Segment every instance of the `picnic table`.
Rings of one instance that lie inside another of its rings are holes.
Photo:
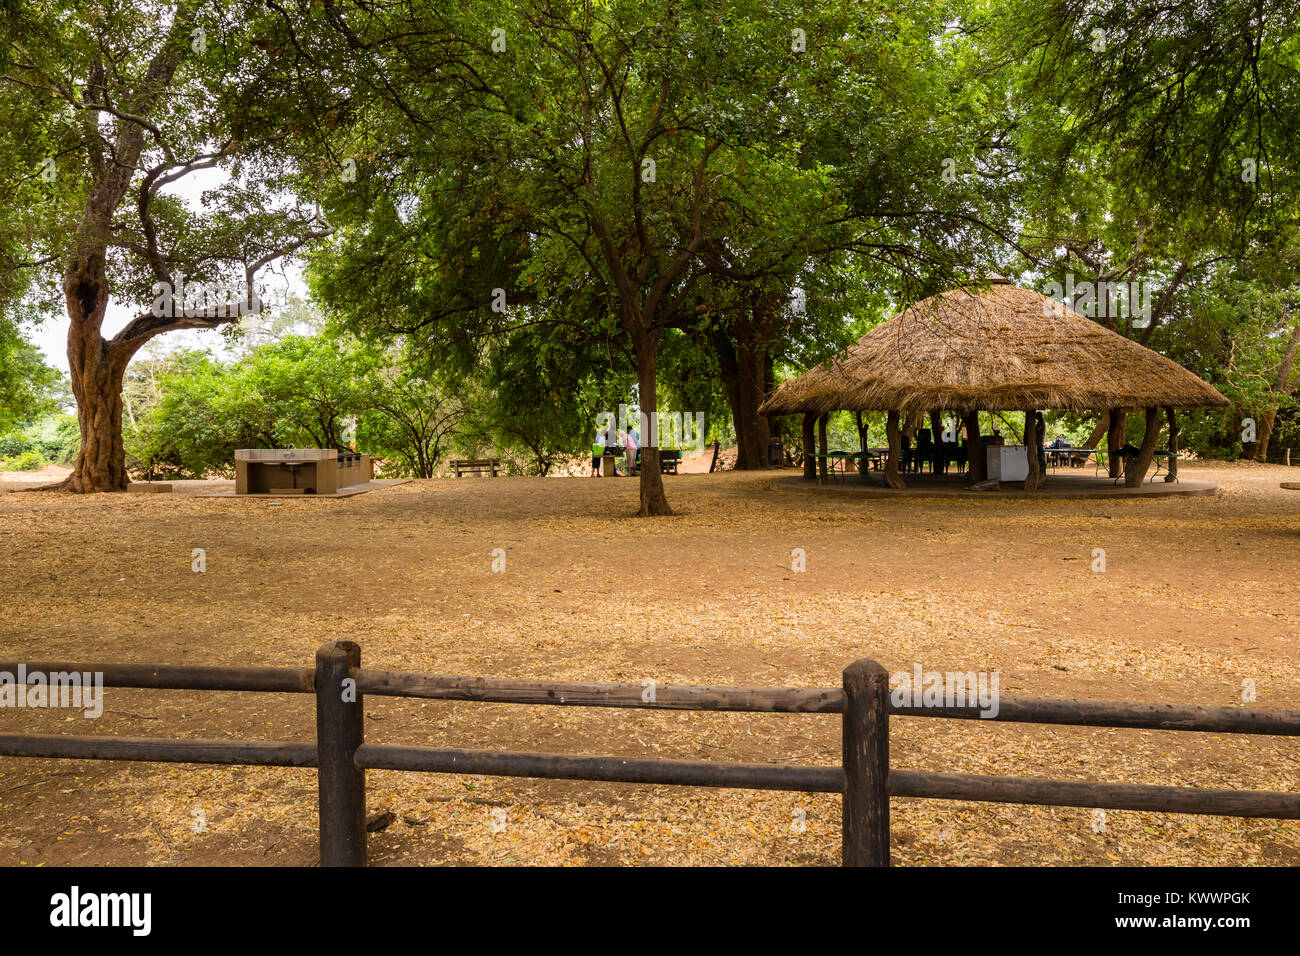
[[[1153,455],[1153,460],[1156,464],[1156,470],[1148,481],[1153,483],[1162,472],[1162,465],[1164,471],[1167,475],[1172,474],[1174,482],[1180,483],[1178,475],[1170,470],[1170,465],[1177,456],[1177,453],[1164,450],[1157,450]]]
[[[1092,453],[1095,464],[1094,474],[1099,474],[1100,468],[1108,462],[1108,458],[1109,450],[1104,448],[1096,448]]]
[[[1082,466],[1093,453],[1092,449],[1084,447],[1062,446],[1049,446],[1045,446],[1049,467],[1074,466],[1078,463]]]
[[[1148,483],[1152,483],[1162,474],[1169,474],[1172,461],[1177,458],[1178,453],[1163,449],[1158,449],[1152,455],[1152,460],[1156,465],[1156,470],[1150,477],[1145,479]],[[1138,456],[1135,452],[1121,453],[1121,466],[1119,474],[1113,479],[1113,484],[1117,484],[1124,477],[1128,467]],[[1107,458],[1109,450],[1099,448],[1092,453],[1096,456],[1097,467],[1094,471],[1098,471]],[[1174,481],[1180,483],[1179,476],[1175,473],[1173,477]]]
[[[867,449],[853,452],[847,451],[830,451],[824,454],[818,453],[812,453],[813,460],[824,461],[828,463],[828,477],[834,479],[836,472],[835,463],[840,462],[840,480],[843,481],[847,475],[848,461],[866,461],[869,465],[874,459],[878,464],[881,457],[880,450],[874,449]]]

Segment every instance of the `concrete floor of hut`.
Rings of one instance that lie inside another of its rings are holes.
[[[1048,471],[1046,483],[1037,492],[1024,492],[1021,481],[1005,482],[996,490],[975,491],[968,487],[969,479],[962,473],[933,474],[928,472],[903,476],[908,488],[897,489],[884,486],[883,473],[873,470],[864,477],[852,472],[821,481],[812,481],[794,474],[774,479],[770,486],[775,490],[864,497],[1031,497],[1077,499],[1135,497],[1158,497],[1174,495],[1214,495],[1219,488],[1214,482],[1184,478],[1174,482],[1165,482],[1163,473],[1152,481],[1149,475],[1139,487],[1127,488],[1122,479],[1117,482],[1103,473],[1097,474],[1090,465],[1085,468],[1060,468]]]

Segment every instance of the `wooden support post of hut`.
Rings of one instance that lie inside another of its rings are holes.
[[[978,411],[970,411],[965,414],[964,421],[969,459],[969,479],[971,483],[977,483],[987,479],[987,458],[982,437],[980,433],[979,416]]]
[[[811,412],[804,412],[802,419],[802,442],[804,451],[803,478],[807,480],[817,480],[817,460],[814,456],[816,451],[816,439],[815,435],[816,415]]]
[[[894,488],[907,488],[906,484],[899,472],[899,465],[901,458],[900,412],[891,409],[887,414],[886,430],[889,449],[885,469],[885,481],[888,486]]]
[[[1126,415],[1123,409],[1111,408],[1108,414],[1107,439],[1107,451],[1108,473],[1110,478],[1118,478],[1122,472],[1123,462],[1119,453],[1121,448],[1127,444]]]
[[[1170,454],[1167,472],[1164,479],[1165,483],[1178,481],[1178,462],[1180,430],[1177,421],[1175,410],[1172,406],[1165,406],[1168,429],[1168,450]]]
[[[929,413],[929,419],[931,435],[931,468],[932,474],[938,474],[945,470],[945,452],[943,444],[941,411],[932,409]]]
[[[818,447],[820,456],[818,460],[820,480],[825,481],[827,477],[828,461],[827,457],[828,451],[828,421],[829,413],[823,413],[818,420]]]
[[[1022,486],[1025,491],[1037,491],[1044,482],[1039,455],[1042,441],[1037,425],[1038,413],[1036,409],[1024,409],[1024,444],[1028,470]]]

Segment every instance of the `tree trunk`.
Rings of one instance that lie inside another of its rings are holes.
[[[739,370],[737,399],[733,415],[738,444],[737,471],[769,468],[768,447],[771,435],[768,419],[757,412],[766,397],[764,389],[765,367],[765,351],[742,342],[737,351]]]
[[[807,480],[817,480],[817,459],[813,456],[816,449],[815,427],[816,417],[812,412],[804,412],[802,420],[802,440],[804,457],[803,478]]]
[[[774,374],[774,366],[767,346],[773,324],[779,316],[781,299],[762,295],[749,313],[738,317],[727,329],[718,329],[711,337],[719,362],[722,380],[731,408],[737,440],[737,471],[769,468],[768,445],[773,434],[772,423],[757,411],[769,393]]]
[[[1042,477],[1038,453],[1041,442],[1041,437],[1038,432],[1036,420],[1037,411],[1033,409],[1025,409],[1024,441],[1028,467],[1028,473],[1022,485],[1024,491],[1037,491],[1042,483]]]
[[[127,486],[122,428],[122,389],[124,373],[132,353],[121,346],[115,347],[103,339],[100,330],[109,297],[103,255],[93,253],[68,265],[63,284],[69,317],[68,354],[71,384],[77,403],[81,446],[73,472],[59,487],[79,493],[124,491]]]
[[[868,444],[868,427],[863,418],[863,413],[855,410],[855,422],[858,435],[860,452],[866,452]],[[857,458],[859,480],[865,481],[869,467],[869,460],[864,456]]]
[[[1262,415],[1258,424],[1257,439],[1254,458],[1263,463],[1267,460],[1268,449],[1277,414],[1277,407],[1270,407]]]
[[[769,347],[763,350],[764,358],[762,396],[764,400],[774,393],[776,387],[775,370],[775,362]],[[779,416],[764,419],[769,435],[769,439],[773,437],[783,437],[782,420]],[[782,457],[786,458],[783,448]],[[779,465],[784,466],[783,460]]]
[[[987,457],[980,432],[978,411],[967,412],[965,419],[965,426],[967,438],[968,457],[971,483],[987,480]]]
[[[1109,410],[1101,414],[1097,423],[1089,437],[1085,441],[1083,447],[1090,449],[1095,449],[1102,436],[1108,431],[1110,416]]]
[[[828,413],[820,416],[818,420],[818,440],[819,452],[822,457],[818,459],[820,479],[824,482],[827,478],[828,460],[825,456],[828,452]]]
[[[899,472],[899,464],[901,456],[901,434],[899,424],[900,413],[892,410],[887,413],[886,430],[889,448],[885,471],[885,483],[892,488],[907,488],[906,484]]]
[[[1292,379],[1292,373],[1297,359],[1300,355],[1300,321],[1297,321],[1291,331],[1289,340],[1282,358],[1277,369],[1272,391],[1288,395],[1294,394],[1300,385],[1300,375]],[[1275,404],[1267,410],[1259,423],[1254,452],[1254,457],[1263,462],[1267,460],[1268,449],[1279,406]]]
[[[660,466],[657,429],[650,428],[642,438],[640,481],[640,505],[637,516],[669,515],[673,513],[666,499]],[[640,410],[652,423],[657,413],[657,336],[646,334],[634,341],[634,350],[637,362]]]
[[[1165,407],[1168,429],[1168,449],[1171,454],[1169,461],[1167,473],[1164,480],[1168,483],[1178,481],[1178,458],[1180,430],[1177,423],[1176,414],[1173,407]]]
[[[1145,429],[1137,460],[1125,471],[1125,486],[1130,487],[1140,487],[1152,460],[1160,432],[1159,417],[1159,409],[1155,407],[1147,407],[1145,417]]]
[[[942,426],[941,413],[938,409],[929,412],[930,427],[932,438],[932,474],[946,473],[945,456],[942,439]]]
[[[1121,409],[1111,409],[1108,414],[1107,444],[1108,454],[1108,473],[1111,478],[1116,478],[1120,475],[1123,462],[1117,453],[1120,448],[1127,444],[1126,429],[1126,415]]]
[[[924,418],[924,412],[915,411],[908,414],[902,425],[902,433],[909,438],[914,438],[917,431],[922,425]]]

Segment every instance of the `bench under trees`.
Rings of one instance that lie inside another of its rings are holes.
[[[501,460],[497,458],[489,459],[453,459],[450,464],[455,476],[459,478],[466,474],[488,474],[492,477],[498,477],[501,469]]]

